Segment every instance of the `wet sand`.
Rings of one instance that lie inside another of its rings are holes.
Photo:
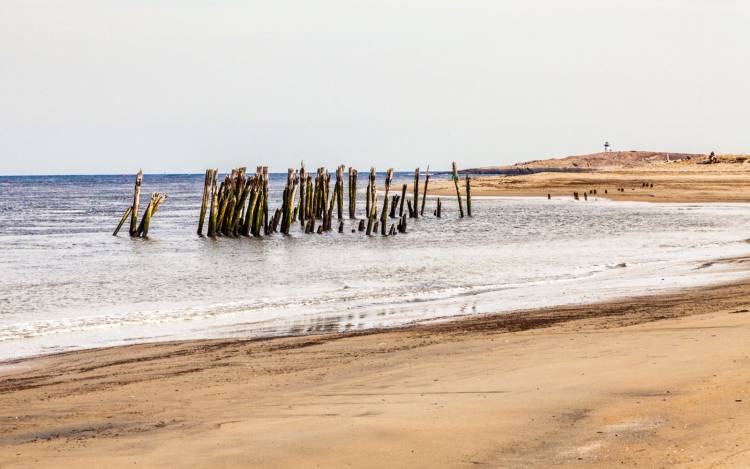
[[[580,193],[597,190],[597,197],[603,197],[613,200],[627,200],[631,201],[696,203],[709,202],[750,202],[750,171],[744,164],[690,165],[673,164],[640,168],[599,170],[590,172],[542,172],[524,175],[506,176],[485,175],[472,177],[472,195],[514,196],[565,197],[572,198],[574,190]],[[452,181],[431,181],[429,187],[431,194],[455,198],[455,190]],[[648,183],[650,187],[644,188],[642,183]],[[464,191],[462,178],[460,190]],[[620,193],[616,188],[624,188]]]
[[[0,368],[0,467],[296,467],[628,467],[749,467],[750,459],[750,285],[730,284],[591,305],[550,308],[358,335],[334,335],[254,341],[222,340],[150,344],[75,352],[14,362]]]

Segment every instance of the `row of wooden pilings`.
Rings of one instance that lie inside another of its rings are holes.
[[[197,233],[203,237],[206,217],[208,221],[206,233],[208,237],[225,236],[229,237],[246,236],[258,237],[276,232],[288,234],[294,223],[298,222],[305,233],[320,233],[332,231],[335,209],[339,234],[344,232],[344,180],[346,167],[342,164],[336,168],[334,186],[331,192],[331,174],[324,168],[318,168],[314,174],[309,174],[303,162],[299,170],[288,168],[286,184],[283,191],[281,207],[275,210],[272,215],[269,211],[269,175],[267,166],[258,166],[254,175],[248,175],[245,168],[234,169],[219,183],[217,169],[206,169]],[[394,171],[390,167],[385,174],[382,208],[378,212],[378,199],[377,176],[375,168],[370,168],[365,196],[365,217],[360,220],[356,231],[365,232],[368,236],[378,232],[384,236],[407,232],[407,218],[417,219],[424,214],[430,177],[429,166],[424,177],[424,184],[420,202],[420,169],[415,169],[412,198],[407,200],[407,185],[403,183],[400,194],[390,195]],[[357,196],[358,174],[356,169],[348,167],[348,219],[357,220]],[[460,216],[465,217],[456,163],[452,162],[452,174]],[[465,181],[467,215],[471,217],[471,179],[467,174]],[[439,219],[442,215],[442,201],[437,197],[437,204],[433,214]],[[389,219],[398,220],[388,226]]]

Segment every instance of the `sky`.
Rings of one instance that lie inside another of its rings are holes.
[[[80,174],[149,172],[203,172],[205,168],[268,165],[275,172],[305,161],[308,167],[346,165],[404,170],[430,165],[434,169],[447,169],[453,159],[462,167],[485,166],[600,151],[606,139],[615,150],[738,153],[750,151],[750,33],[750,2],[739,0],[449,0],[212,0],[0,0],[0,174]]]

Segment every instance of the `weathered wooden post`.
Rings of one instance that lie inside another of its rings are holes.
[[[215,169],[212,174],[211,191],[211,199],[210,210],[209,223],[207,235],[212,238],[216,236],[216,228],[218,213],[218,169]]]
[[[289,234],[289,230],[294,218],[294,212],[297,210],[293,208],[295,204],[296,188],[298,180],[298,176],[296,172],[293,168],[289,168],[288,171],[287,184],[284,193],[284,197],[281,216],[281,232],[287,235]]]
[[[227,197],[229,201],[226,208],[224,220],[222,228],[222,233],[226,236],[231,236],[231,228],[233,221],[234,211],[237,204],[237,198],[235,194],[230,193]],[[231,193],[231,187],[230,190]]]
[[[424,216],[424,212],[428,187],[429,180],[430,178],[429,170],[429,166],[428,164],[427,169],[425,175],[425,180],[423,193],[421,205],[420,210],[420,216]]]
[[[357,194],[356,196],[357,184],[357,170],[352,167],[349,167],[349,219],[356,219],[356,202]]]
[[[226,209],[229,202],[229,196],[230,176],[225,178],[225,179],[220,188],[220,201],[217,219],[216,234],[222,234],[223,232],[224,220],[226,216]]]
[[[371,235],[377,214],[377,202],[376,173],[375,168],[371,167],[368,186],[370,190],[370,194],[368,194],[370,201],[368,205],[370,209],[368,216],[368,220],[366,233],[369,237]]]
[[[307,172],[306,183],[306,196],[305,205],[303,210],[305,214],[303,223],[308,219],[313,217],[312,210],[313,202],[315,198],[314,189],[312,178]]]
[[[324,226],[323,231],[332,231],[332,220],[333,216],[334,204],[336,200],[336,187],[334,187],[334,194],[330,198],[328,208],[325,212]],[[330,193],[329,192],[330,174],[326,173],[326,194]]]
[[[466,187],[467,209],[467,214],[470,218],[472,216],[471,205],[471,179],[469,175],[467,174],[465,178],[466,183]]]
[[[279,231],[278,230],[279,221],[280,221],[282,217],[282,210],[279,208],[277,208],[274,213],[273,218],[272,216],[270,227],[270,231],[271,233]]]
[[[147,207],[142,220],[137,230],[137,236],[144,238],[147,238],[150,222],[153,215],[155,214],[159,207],[167,198],[166,194],[156,192],[152,194],[151,199]]]
[[[265,222],[265,231],[267,235],[269,232],[269,209],[268,205],[269,189],[269,182],[268,167],[264,165],[263,170],[263,182],[264,186],[263,195],[263,215]]]
[[[441,200],[438,196],[437,202],[437,206],[436,213],[437,218],[441,218],[441,211],[442,203],[441,205]]]
[[[388,203],[389,192],[391,184],[393,173],[393,168],[389,168],[386,173],[385,186],[385,192],[381,216],[381,235],[386,236],[387,234]]]
[[[343,165],[338,165],[336,173],[336,184],[335,188],[337,203],[337,219],[339,220],[343,219],[343,173],[345,166]]]
[[[197,232],[198,236],[203,236],[203,229],[204,221],[207,209],[208,208],[209,194],[212,176],[211,175],[212,170],[210,169],[205,170],[204,187],[201,206],[200,210],[199,221]]]
[[[400,199],[399,213],[399,217],[403,216],[404,212],[404,205],[406,198],[406,196],[407,184],[403,184]]]
[[[141,186],[143,178],[143,173],[140,168],[137,174],[135,182],[133,203],[131,209],[131,216],[129,232],[130,236],[136,236],[138,224],[137,225],[138,217],[138,212],[140,208],[140,198]]]
[[[245,203],[251,193],[252,187],[252,177],[245,177],[243,173],[244,182],[235,210],[235,215],[233,219],[231,230],[231,236],[238,236],[240,233],[244,234],[244,221],[243,217],[245,210]]]
[[[116,236],[130,214],[132,210],[132,206],[129,206],[125,211],[112,235]]]
[[[420,167],[416,167],[414,175],[413,198],[414,201],[412,215],[413,218],[418,218],[419,216],[418,212],[419,206],[418,200],[419,198],[419,181]]]
[[[324,176],[323,174],[324,182],[324,190],[322,202],[322,209],[323,217],[326,218],[329,210],[328,206],[329,204],[329,200],[333,201],[333,197],[329,197],[330,195],[330,173],[326,170],[324,170]],[[326,226],[324,226],[324,231],[328,230],[328,224],[326,219]],[[333,205],[331,202],[330,209],[332,209]]]
[[[394,195],[391,200],[389,217],[391,218],[395,218],[396,216],[396,210],[398,205],[399,199],[399,195]]]
[[[299,184],[299,176],[296,171],[293,174],[291,194],[291,201],[288,208],[286,228],[285,234],[289,234],[289,230],[292,224],[295,219],[297,213],[297,209],[293,208],[295,204],[296,191]]]
[[[405,214],[400,217],[400,220],[398,226],[398,232],[403,233],[405,233],[407,228],[407,215]]]
[[[299,204],[297,212],[297,216],[303,227],[304,225],[306,215],[304,207],[306,207],[306,195],[307,175],[303,161],[300,166],[299,179],[300,195]]]
[[[365,217],[369,219],[370,211],[371,197],[371,193],[370,180],[368,175],[368,183],[366,189],[366,200]]]
[[[252,211],[252,215],[253,217],[251,227],[251,232],[254,237],[258,237],[261,236],[261,228],[263,228],[264,211],[263,208],[266,188],[264,180],[265,178],[262,166],[258,166],[256,170],[256,194],[254,197],[255,205]]]
[[[248,201],[247,207],[245,211],[245,216],[240,233],[245,236],[249,236],[253,227],[253,224],[256,206],[259,195],[259,190],[258,185],[259,175],[256,171],[256,175],[248,178],[249,193],[247,197]]]
[[[452,175],[457,197],[459,209],[460,218],[464,218],[464,214],[462,202],[459,186],[458,174],[457,167],[454,160],[452,163]]]

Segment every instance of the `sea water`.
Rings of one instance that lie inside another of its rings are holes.
[[[434,218],[435,197],[428,198],[424,218],[409,220],[407,233],[391,237],[352,232],[358,222],[346,219],[344,234],[338,234],[336,219],[332,233],[304,235],[297,222],[289,237],[278,233],[262,238],[200,238],[196,234],[204,175],[146,175],[143,184],[142,211],[152,191],[166,192],[169,198],[152,220],[148,239],[130,239],[126,224],[118,237],[110,235],[132,198],[134,176],[0,177],[0,360],[74,349],[161,340],[227,337],[260,337],[364,330],[484,313],[596,301],[744,278],[747,274],[726,263],[709,264],[710,260],[750,255],[750,206],[742,204],[658,204],[609,201],[593,197],[575,202],[572,197],[538,198],[473,198],[473,217],[459,218],[455,196],[443,196],[443,218]],[[286,174],[271,176],[271,210],[277,208]],[[364,171],[360,172],[358,217],[364,216]],[[391,194],[412,176],[399,172]]]

